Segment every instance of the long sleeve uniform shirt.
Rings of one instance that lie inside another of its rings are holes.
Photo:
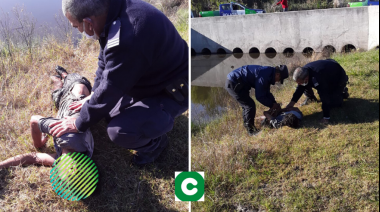
[[[338,88],[339,84],[346,75],[344,70],[335,60],[330,59],[326,60],[321,60],[310,63],[303,67],[309,69],[309,80],[308,85],[304,86],[298,85],[291,101],[296,102],[300,99],[306,88],[310,88],[311,87],[317,90],[319,95],[322,102],[322,106],[323,112],[324,117],[330,117],[330,91]]]
[[[112,0],[109,6],[108,16],[104,30],[100,36],[100,50],[97,70],[91,99],[84,104],[80,112],[80,116],[75,123],[79,131],[84,131],[108,115],[113,108],[121,98],[126,94],[136,100],[154,96],[163,92],[165,87],[173,81],[179,78],[184,78],[188,77],[188,48],[187,44],[180,36],[173,25],[167,17],[153,6],[141,0]]]
[[[227,78],[234,83],[238,83],[240,79],[244,84],[248,85],[253,88],[255,88],[255,95],[257,100],[262,104],[268,107],[272,107],[276,102],[274,97],[270,91],[270,86],[275,84],[275,68],[267,66],[250,65],[244,66],[237,69],[228,74]]]

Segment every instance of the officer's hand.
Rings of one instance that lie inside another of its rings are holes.
[[[88,99],[82,99],[84,100],[74,102],[69,105],[69,110],[73,110],[75,112],[79,112],[81,109],[83,105],[86,101]]]
[[[322,123],[320,124],[325,124],[325,125],[329,124],[329,120],[328,119],[324,119],[324,117],[320,122]]]
[[[78,131],[75,125],[75,122],[76,118],[74,117],[65,117],[65,118],[58,121],[49,125],[50,128],[53,128],[48,133],[55,137],[59,137],[67,133],[78,133]]]

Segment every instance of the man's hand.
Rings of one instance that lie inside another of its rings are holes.
[[[90,95],[83,99],[84,100],[74,102],[69,105],[69,110],[71,110],[75,112],[79,112],[86,101],[90,99],[94,92],[93,91]]]
[[[290,108],[294,107],[294,106],[296,103],[292,101],[286,106],[286,108]]]
[[[327,119],[323,118],[320,122],[321,124],[325,124],[325,125],[329,124],[329,119]]]
[[[83,105],[83,104],[88,100],[84,99],[80,101],[72,102],[69,106],[69,110],[71,110],[75,112],[79,112],[81,109]]]
[[[74,117],[65,117],[65,118],[61,120],[56,122],[49,125],[50,128],[52,128],[49,133],[53,136],[55,137],[59,137],[67,133],[78,133],[78,131],[75,125],[76,118]]]

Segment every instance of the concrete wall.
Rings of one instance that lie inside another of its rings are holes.
[[[368,45],[368,49],[372,49],[378,46],[379,46],[379,6],[371,6],[367,9],[369,9],[368,16],[369,14],[369,32]]]
[[[245,65],[252,64],[264,66],[275,66],[283,64],[287,64],[290,69],[292,66],[297,67],[315,60],[315,57],[310,58],[306,58],[303,54],[299,53],[292,56],[294,57],[289,58],[282,54],[277,54],[275,58],[268,58],[263,54],[258,58],[254,59],[248,54],[244,54],[241,58],[237,59],[232,55],[225,55],[225,57],[221,57],[218,55],[203,56],[199,56],[192,58],[191,63],[191,85],[209,87],[224,87],[225,82],[228,74],[235,69]],[[319,58],[317,54],[316,58]]]
[[[229,54],[236,48],[242,49],[244,53],[249,53],[250,49],[255,47],[259,49],[262,54],[266,49],[271,47],[275,49],[278,53],[282,52],[287,48],[292,48],[296,52],[302,52],[305,48],[310,47],[317,52],[322,52],[324,46],[332,45],[339,53],[345,45],[350,44],[362,50],[368,50],[370,46],[375,46],[379,45],[379,6],[373,6],[371,7],[345,8],[278,13],[261,14],[238,16],[221,17],[199,18],[193,18],[191,25],[191,46],[199,54],[204,48],[208,48],[212,53],[216,53],[217,49],[222,48]]]

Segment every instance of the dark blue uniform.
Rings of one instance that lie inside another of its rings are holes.
[[[188,45],[180,36],[168,18],[153,6],[140,0],[111,0],[109,7],[108,16],[104,30],[100,36],[100,50],[98,68],[93,88],[93,97],[82,106],[80,116],[75,123],[79,131],[84,131],[99,121],[103,118],[109,118],[108,133],[112,141],[126,148],[138,150],[142,152],[146,149],[153,150],[159,145],[159,137],[172,129],[174,118],[181,114],[188,109],[188,101],[186,96],[183,101],[177,101],[165,92],[165,88],[176,80],[181,79],[187,82],[188,76]]]
[[[309,81],[306,86],[298,85],[296,90],[291,101],[296,102],[299,100],[303,93],[309,98],[314,99],[315,97],[314,93],[312,89],[313,88],[317,89],[319,95],[322,102],[322,106],[323,112],[324,117],[329,118],[330,116],[330,109],[333,107],[337,107],[341,106],[343,102],[344,92],[348,81],[348,77],[344,69],[335,61],[335,60],[330,59],[326,60],[321,60],[310,63],[303,67],[309,69]]]
[[[243,110],[243,115],[244,123],[248,123],[254,127],[254,120],[256,113],[256,108],[255,103],[250,96],[250,89],[255,87],[255,95],[257,100],[262,104],[270,108],[276,102],[274,97],[270,91],[270,86],[275,84],[275,75],[276,69],[273,67],[253,65],[244,66],[237,69],[228,74],[226,84],[225,86],[230,95],[238,101]]]

